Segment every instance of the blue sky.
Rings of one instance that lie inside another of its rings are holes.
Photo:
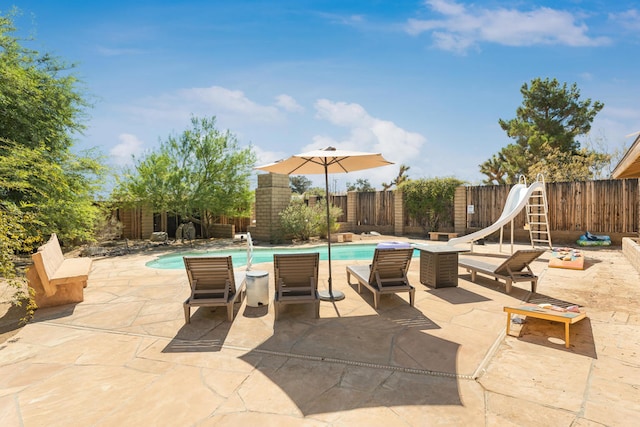
[[[588,137],[600,150],[617,151],[633,142],[629,134],[640,130],[640,56],[640,5],[635,1],[618,0],[490,1],[435,0],[419,1],[305,1],[193,1],[27,1],[15,0],[13,4],[23,12],[15,21],[22,34],[32,33],[36,39],[30,46],[77,64],[77,71],[93,104],[86,133],[77,137],[77,148],[98,147],[114,168],[130,163],[132,154],[138,156],[159,146],[159,141],[189,128],[191,116],[217,116],[218,129],[234,132],[242,145],[253,145],[261,165],[297,153],[331,145],[345,149],[378,152],[397,164],[373,170],[332,176],[332,189],[343,190],[347,182],[366,177],[375,187],[396,177],[400,164],[410,165],[409,178],[453,176],[477,184],[483,179],[478,166],[512,141],[498,125],[498,119],[511,119],[522,102],[521,85],[539,76],[577,84],[582,96],[605,103]],[[11,7],[2,5],[0,10],[4,15]],[[310,176],[318,186],[322,180]]]

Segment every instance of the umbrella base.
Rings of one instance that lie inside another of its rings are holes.
[[[317,292],[319,293],[320,300],[325,301],[339,301],[344,299],[345,297],[344,293],[340,291],[336,291],[334,290],[330,292],[328,291],[321,291]]]

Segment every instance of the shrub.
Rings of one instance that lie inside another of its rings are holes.
[[[325,201],[321,201],[312,207],[307,206],[301,199],[293,199],[285,210],[280,213],[281,228],[286,238],[296,239],[305,241],[315,236],[326,237],[327,233],[327,229],[326,208]],[[330,216],[331,232],[338,231],[339,225],[336,220],[342,213],[342,209],[331,205],[330,212]]]

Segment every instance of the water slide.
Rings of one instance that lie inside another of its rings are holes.
[[[513,186],[509,193],[502,213],[495,223],[485,228],[470,234],[448,240],[448,245],[455,245],[465,243],[472,243],[489,235],[499,230],[504,226],[510,223],[525,207],[529,198],[534,192],[544,190],[544,182],[534,182],[528,187],[524,184],[520,183]]]

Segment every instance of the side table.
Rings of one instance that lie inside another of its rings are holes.
[[[418,244],[413,247],[420,251],[420,281],[422,284],[436,288],[449,287],[458,287],[458,254],[461,252],[469,252],[469,249],[463,249],[445,245],[420,245]]]

